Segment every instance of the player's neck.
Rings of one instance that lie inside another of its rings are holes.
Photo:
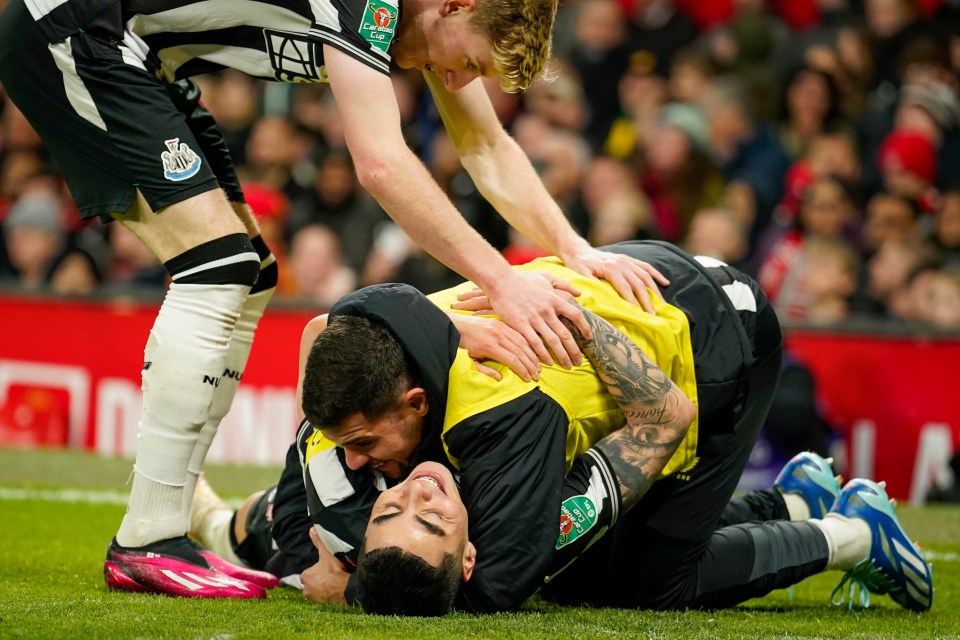
[[[433,20],[438,17],[438,3],[434,0],[405,0],[403,4],[403,15],[399,27],[395,43],[394,58],[401,68],[410,68],[418,65],[420,59],[427,59],[427,44],[426,33],[432,24]]]

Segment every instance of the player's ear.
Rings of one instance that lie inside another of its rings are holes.
[[[425,416],[429,409],[429,404],[425,390],[421,387],[414,387],[405,392],[403,399],[403,404],[411,409],[417,416]]]
[[[472,543],[468,541],[465,546],[463,556],[463,562],[462,581],[466,582],[470,580],[476,561],[476,548]]]
[[[476,0],[441,0],[439,8],[439,12],[441,16],[446,16],[454,14],[461,10],[470,12],[476,9]]]

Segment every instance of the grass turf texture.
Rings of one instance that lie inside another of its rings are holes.
[[[727,611],[667,613],[601,609],[559,608],[533,598],[519,612],[492,616],[452,615],[436,620],[369,617],[350,607],[307,603],[298,591],[285,588],[273,590],[266,601],[202,601],[106,591],[101,574],[105,549],[123,514],[130,462],[68,452],[24,452],[0,450],[0,638],[182,638],[404,638],[408,640],[464,638],[711,638],[960,638],[960,507],[931,506],[920,509],[901,507],[897,509],[906,528],[933,557],[936,593],[932,611],[918,615],[903,610],[886,596],[873,596],[871,609],[850,611],[829,604],[830,592],[842,574],[834,572],[813,577],[795,587],[792,599],[782,590]],[[237,499],[274,481],[279,469],[211,466],[207,476],[228,498]]]

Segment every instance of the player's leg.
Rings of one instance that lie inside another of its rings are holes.
[[[615,594],[612,602],[622,605],[664,610],[695,608],[724,608],[768,593],[774,589],[788,587],[827,568],[829,548],[824,536],[812,522],[771,521],[730,526],[717,530],[706,541],[698,542],[681,540],[651,529],[644,529],[639,559],[644,562],[637,580],[643,587],[627,593]]]
[[[907,536],[894,511],[883,484],[863,479],[853,479],[845,486],[830,512],[819,523],[830,543],[832,568],[847,570],[846,574],[834,592],[833,602],[841,605],[845,597],[849,597],[851,608],[854,604],[855,588],[859,586],[860,605],[869,606],[869,593],[888,594],[902,607],[915,611],[926,611],[932,606],[934,588],[931,568],[916,544]],[[846,585],[850,591],[844,593]]]
[[[313,526],[308,513],[306,491],[297,442],[289,447],[284,468],[276,487],[251,495],[235,513],[202,480],[198,483],[192,510],[191,534],[206,546],[226,557],[232,554],[246,566],[266,571],[288,584],[302,588],[299,582],[299,574],[317,562],[317,552],[309,536],[309,530]]]
[[[758,521],[779,520],[801,521],[813,518],[820,519],[829,511],[840,492],[840,486],[831,466],[832,460],[823,458],[814,452],[801,452],[788,461],[778,474],[771,489],[754,491],[732,498],[724,510],[721,521],[722,526]]]
[[[144,411],[129,510],[109,551],[106,576],[112,587],[206,597],[263,597],[262,588],[230,579],[212,570],[187,542],[182,507],[188,464],[222,370],[231,334],[260,262],[243,228],[226,201],[188,126],[149,65],[141,43],[125,39],[120,5],[99,16],[96,24],[49,44],[20,0],[9,3],[0,26],[0,74],[10,95],[38,131],[62,170],[83,217],[107,217],[120,211],[124,220],[164,263],[174,280],[148,340],[144,378]]]
[[[208,451],[221,422],[229,410],[244,372],[253,341],[256,328],[276,288],[278,277],[278,267],[274,257],[260,235],[260,231],[252,212],[247,204],[226,143],[212,116],[200,102],[200,90],[191,80],[182,80],[167,86],[172,102],[184,116],[208,164],[216,176],[220,187],[226,196],[234,213],[243,226],[260,260],[260,267],[256,282],[243,303],[239,318],[233,332],[222,375],[214,393],[214,397],[207,420],[202,429],[191,457],[182,510],[183,517],[189,522],[191,509],[190,503]]]
[[[250,582],[266,588],[272,588],[280,584],[277,577],[262,570],[273,553],[272,542],[272,504],[275,488],[257,492],[248,497],[237,510],[230,508],[201,476],[197,483],[191,511],[190,536],[205,549],[198,551],[214,568],[230,576]]]
[[[724,527],[713,534],[699,558],[695,578],[680,587],[688,592],[673,594],[672,600],[690,608],[720,608],[765,595],[771,590],[788,586],[809,575],[827,570],[839,570],[847,572],[832,595],[835,605],[849,597],[851,608],[857,598],[862,606],[869,606],[871,593],[888,594],[902,607],[915,611],[925,611],[931,607],[933,596],[932,570],[913,541],[907,536],[895,513],[882,485],[864,479],[855,479],[846,485],[829,512],[821,519],[812,519],[802,522],[758,522]],[[649,558],[654,564],[669,556],[676,541],[666,539],[651,545],[659,551],[658,558]]]
[[[192,454],[189,470],[189,484],[194,485],[203,469],[204,461],[220,423],[229,410],[243,375],[252,346],[256,329],[276,288],[278,273],[276,260],[262,239],[247,205],[239,202],[231,202],[232,207],[245,227],[260,261],[258,278],[243,303],[238,320],[233,332],[222,375],[215,391],[209,415]],[[182,511],[189,517],[190,505],[186,502]],[[187,492],[184,496],[189,499],[191,494]]]
[[[185,529],[190,523],[190,507],[197,479],[202,472],[204,461],[220,423],[230,407],[240,381],[252,346],[255,329],[274,291],[277,279],[276,262],[260,236],[256,223],[248,207],[243,201],[243,195],[225,144],[211,116],[199,102],[199,91],[192,81],[181,81],[165,87],[174,105],[185,117],[205,160],[216,175],[220,188],[230,201],[230,209],[251,241],[259,262],[257,279],[250,292],[243,300],[239,315],[231,336],[221,371],[213,391],[213,399],[190,455],[186,478],[181,496],[181,516]],[[233,554],[225,561],[206,551],[199,552],[212,566],[226,574],[268,588],[277,585],[277,580],[272,576],[232,564]]]
[[[146,548],[205,566],[210,566],[185,538],[187,523],[182,513],[186,490],[194,490],[188,479],[188,465],[208,416],[217,385],[223,374],[233,330],[260,263],[247,237],[219,189],[214,189],[153,212],[144,201],[136,213],[132,211],[120,217],[124,225],[131,229],[165,265],[172,280],[145,348],[143,379],[144,406],[129,506],[108,556],[108,585],[129,588],[124,575],[150,590],[165,591],[163,584],[143,580],[137,575],[132,549]],[[187,576],[186,583],[198,583]]]
[[[189,536],[202,546],[229,562],[241,565],[245,563],[235,554],[234,547],[241,538],[246,537],[246,533],[240,526],[235,516],[241,511],[245,514],[249,509],[249,505],[263,492],[257,492],[248,497],[239,509],[232,508],[217,494],[202,475],[196,483],[191,507]]]
[[[919,550],[903,530],[881,486],[864,480],[852,480],[844,489],[831,512],[821,520],[756,522],[724,527],[702,542],[680,540],[647,527],[632,531],[635,550],[628,578],[619,568],[624,560],[622,547],[613,552],[605,538],[545,589],[546,595],[562,603],[666,609],[704,608],[711,609],[728,607],[791,585],[808,576],[832,569],[847,572],[832,596],[836,605],[848,598],[868,607],[870,593],[888,594],[900,605],[915,612],[930,609],[933,596],[932,571]]]

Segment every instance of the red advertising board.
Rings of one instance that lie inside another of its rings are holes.
[[[146,339],[158,305],[128,301],[75,301],[0,295],[0,446],[71,446],[109,455],[133,455],[141,403],[139,372]],[[836,334],[795,330],[788,333],[788,344],[794,355],[812,369],[829,420],[846,436],[849,473],[887,480],[890,496],[918,501],[945,468],[945,461],[960,448],[960,376],[955,368],[960,359],[960,339],[927,339],[911,336]],[[280,464],[295,432],[295,390],[298,342],[303,326],[316,312],[271,308],[261,323],[241,387],[209,455],[213,461]]]
[[[6,296],[0,297],[0,446],[72,446],[110,455],[133,455],[141,406],[140,377],[145,343],[160,304],[117,300],[99,302]],[[210,453],[212,460],[257,463],[281,463],[296,430],[295,391],[299,338],[304,325],[315,312],[272,309],[262,321],[239,392]]]
[[[947,473],[945,463],[960,447],[960,375],[956,366],[960,359],[960,338],[841,334],[795,330],[788,333],[788,345],[793,354],[812,370],[827,418],[845,437],[848,453],[848,477],[862,476],[886,481],[890,496],[921,503],[932,483]]]

